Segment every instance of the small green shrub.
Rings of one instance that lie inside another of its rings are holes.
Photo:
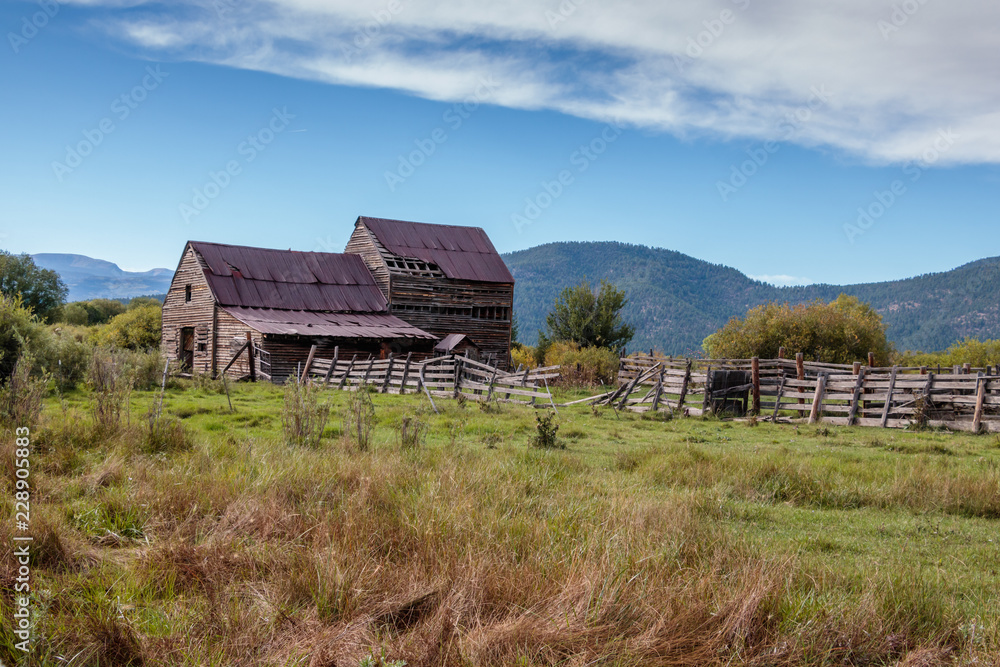
[[[87,373],[93,353],[93,348],[69,333],[57,328],[53,331],[52,344],[50,348],[48,365],[49,371],[55,381],[57,388],[61,391],[71,390],[86,379]]]
[[[410,417],[403,417],[400,423],[398,431],[399,444],[402,449],[415,449],[421,446],[425,438],[427,429],[426,424],[420,421]]]
[[[320,389],[309,383],[289,382],[285,388],[282,421],[286,442],[291,445],[311,447],[317,447],[320,443],[330,412],[329,402],[320,402]]]
[[[356,445],[360,451],[366,451],[370,448],[372,431],[375,421],[375,409],[370,395],[371,391],[368,386],[359,386],[351,395],[344,417],[344,426],[343,430]]]
[[[554,423],[555,417],[555,413],[548,413],[544,415],[536,414],[536,433],[531,441],[534,447],[545,449],[565,449],[565,445],[559,442],[557,437],[558,425]]]
[[[495,398],[488,400],[484,397],[476,401],[480,411],[486,414],[497,414],[502,413],[503,409],[499,402]]]
[[[178,419],[155,414],[152,410],[147,416],[147,421],[145,427],[143,448],[145,452],[150,454],[169,453],[188,450],[192,444],[183,423]]]
[[[0,384],[0,424],[7,424],[13,427],[31,427],[37,424],[42,408],[42,403],[47,382],[45,377],[32,377],[32,362],[30,355],[22,354],[17,361],[10,376]]]
[[[96,350],[92,358],[88,374],[88,382],[93,394],[93,412],[95,424],[100,431],[105,434],[117,433],[122,425],[122,417],[128,415],[128,405],[133,388],[133,380],[124,358],[119,354],[106,350]]]

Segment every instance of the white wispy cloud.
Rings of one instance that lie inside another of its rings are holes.
[[[390,88],[435,100],[457,101],[473,94],[483,76],[502,82],[492,103],[518,108],[549,109],[597,120],[616,118],[635,125],[680,135],[703,134],[752,140],[781,139],[809,146],[828,146],[877,163],[919,159],[941,130],[951,130],[960,140],[939,163],[1000,163],[1000,81],[991,71],[999,50],[995,35],[1000,5],[979,0],[840,0],[836,3],[794,0],[712,0],[666,3],[661,0],[495,0],[486,4],[458,0],[179,0],[171,5],[137,0],[78,0],[78,4],[102,8],[98,20],[109,33],[159,57],[196,60],[333,83]],[[818,86],[831,94],[803,122],[794,120]]]

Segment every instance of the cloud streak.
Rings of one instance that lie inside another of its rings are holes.
[[[947,155],[947,164],[1000,163],[1000,83],[988,64],[996,61],[998,46],[993,34],[1000,15],[1000,5],[972,0],[839,1],[835,6],[798,0],[711,0],[699,2],[564,0],[499,0],[484,4],[461,0],[182,0],[173,4],[88,0],[102,29],[153,57],[200,61],[337,84],[387,88],[438,101],[458,101],[470,95],[484,76],[505,82],[494,103],[518,109],[549,109],[602,122],[616,118],[629,124],[679,135],[754,141],[780,139],[805,146],[831,148],[873,163],[899,163],[915,159],[940,130],[950,128],[964,140]],[[805,102],[816,85],[832,91],[831,101],[792,137],[781,135],[781,121]]]

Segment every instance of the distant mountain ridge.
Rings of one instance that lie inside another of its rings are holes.
[[[76,301],[103,298],[117,299],[145,295],[167,293],[173,275],[172,269],[158,268],[143,272],[124,271],[114,263],[77,254],[49,253],[40,253],[31,256],[38,266],[58,273],[69,289],[68,301]]]
[[[515,279],[515,308],[523,342],[532,344],[560,290],[588,278],[594,286],[604,277],[626,291],[630,301],[624,315],[638,330],[630,349],[656,348],[670,354],[681,355],[699,352],[703,339],[735,316],[742,316],[748,309],[769,301],[800,303],[819,298],[830,301],[842,293],[853,295],[877,308],[887,324],[889,337],[899,349],[938,351],[965,337],[1000,338],[1000,256],[979,260],[946,272],[927,274],[898,281],[840,286],[822,284],[781,288],[752,279],[732,267],[713,264],[671,250],[614,242],[557,242],[502,255]],[[57,271],[70,289],[69,301],[97,298],[122,298],[167,293],[174,271],[162,268],[141,272],[124,271],[114,263],[76,254],[40,253],[32,256],[38,266]]]
[[[614,242],[559,242],[502,255],[515,278],[515,307],[523,343],[535,343],[536,331],[544,327],[544,317],[562,289],[588,278],[595,286],[603,277],[626,291],[629,301],[624,317],[637,328],[631,349],[657,348],[669,354],[682,355],[700,351],[703,339],[735,316],[742,316],[748,309],[769,301],[799,303],[817,299],[832,300],[844,292],[872,304],[884,317],[889,336],[899,349],[941,350],[963,337],[1000,338],[1000,257],[979,260],[949,271],[889,282],[840,286],[823,284],[794,287],[777,287],[750,278],[735,269],[699,260],[675,251]]]

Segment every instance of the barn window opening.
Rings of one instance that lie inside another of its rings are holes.
[[[185,302],[190,302],[192,298],[192,286],[189,284],[185,286]]]

